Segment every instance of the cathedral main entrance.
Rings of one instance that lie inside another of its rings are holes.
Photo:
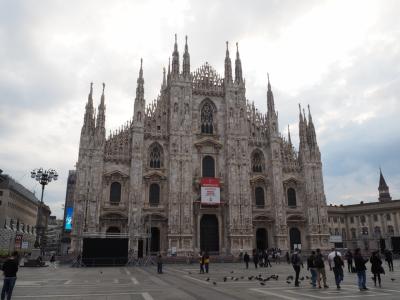
[[[296,248],[301,248],[301,234],[299,229],[295,227],[291,227],[289,232],[290,240],[290,249],[293,250]]]
[[[219,253],[219,231],[218,220],[216,216],[210,214],[206,214],[202,216],[200,223],[200,247],[201,251],[207,251],[214,254]]]
[[[258,228],[256,232],[256,246],[257,250],[266,250],[268,247],[268,239],[267,230],[264,228]]]

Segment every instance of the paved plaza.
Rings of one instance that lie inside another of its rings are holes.
[[[345,272],[345,278],[340,291],[336,289],[332,272],[327,270],[329,289],[313,289],[306,278],[301,283],[299,288],[294,287],[293,282],[287,284],[286,277],[294,273],[290,265],[283,263],[279,265],[272,264],[272,268],[260,268],[255,270],[252,264],[247,271],[243,264],[233,263],[210,264],[210,274],[199,274],[197,264],[190,265],[172,264],[164,265],[164,274],[157,274],[156,266],[140,267],[108,267],[72,268],[67,266],[39,268],[20,268],[18,279],[14,292],[13,299],[83,299],[87,300],[120,299],[148,300],[155,299],[187,300],[194,299],[217,300],[240,299],[284,299],[288,300],[301,299],[338,299],[342,298],[359,299],[366,297],[373,299],[400,299],[400,278],[399,261],[395,261],[395,271],[383,275],[383,288],[374,288],[370,272],[367,273],[367,284],[370,290],[362,292],[358,290],[356,283],[356,275]],[[279,275],[278,280],[270,279],[263,285],[256,279],[249,280],[249,276],[258,276],[260,273],[264,279],[274,274]],[[310,276],[304,267],[301,272],[301,276]]]

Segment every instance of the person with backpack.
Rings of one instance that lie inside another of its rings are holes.
[[[337,284],[337,289],[341,289],[340,284],[343,280],[343,268],[344,264],[340,254],[341,253],[336,250],[335,250],[328,255],[328,260],[331,270],[333,270],[335,278],[336,286]],[[334,253],[333,254],[333,255],[330,254]]]
[[[378,278],[379,287],[381,287],[381,278],[380,274],[384,274],[384,270],[382,266],[382,261],[379,256],[378,251],[374,251],[371,256],[370,258],[371,268],[371,272],[372,272],[374,276],[373,279],[375,287],[376,287],[376,282]]]
[[[314,261],[317,272],[317,276],[318,288],[321,288],[321,277],[322,277],[324,288],[329,288],[329,287],[326,282],[326,275],[324,259],[322,254],[319,248],[316,250],[315,260]]]
[[[307,262],[307,270],[309,270],[311,274],[311,284],[315,289],[316,285],[317,273],[315,265],[315,251],[312,251],[310,256],[308,257]]]
[[[291,260],[291,261],[293,268],[295,272],[295,286],[298,287],[299,287],[299,278],[300,268],[303,264],[302,265],[302,260],[300,254],[300,252],[298,248],[297,247],[292,255]]]
[[[362,249],[358,248],[355,251],[354,255],[355,271],[357,272],[358,284],[360,291],[364,291],[369,289],[366,286],[366,267],[365,265],[368,261],[368,259],[364,259],[361,254],[361,250]]]

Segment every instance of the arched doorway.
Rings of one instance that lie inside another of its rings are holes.
[[[289,232],[290,240],[290,249],[292,250],[296,248],[301,248],[301,234],[299,229],[295,227],[292,227]]]
[[[200,223],[200,247],[201,251],[205,251],[217,253],[219,252],[219,233],[218,220],[215,215],[210,215],[206,214],[202,216]]]
[[[155,252],[159,252],[160,250],[160,232],[159,228],[155,227],[151,227],[151,234],[150,251],[151,253]]]
[[[268,237],[267,230],[264,228],[258,228],[256,231],[256,246],[257,250],[264,250],[268,248]]]

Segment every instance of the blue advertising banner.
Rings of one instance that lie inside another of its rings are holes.
[[[72,221],[73,211],[73,207],[67,207],[66,210],[65,228],[66,231],[72,230]]]

